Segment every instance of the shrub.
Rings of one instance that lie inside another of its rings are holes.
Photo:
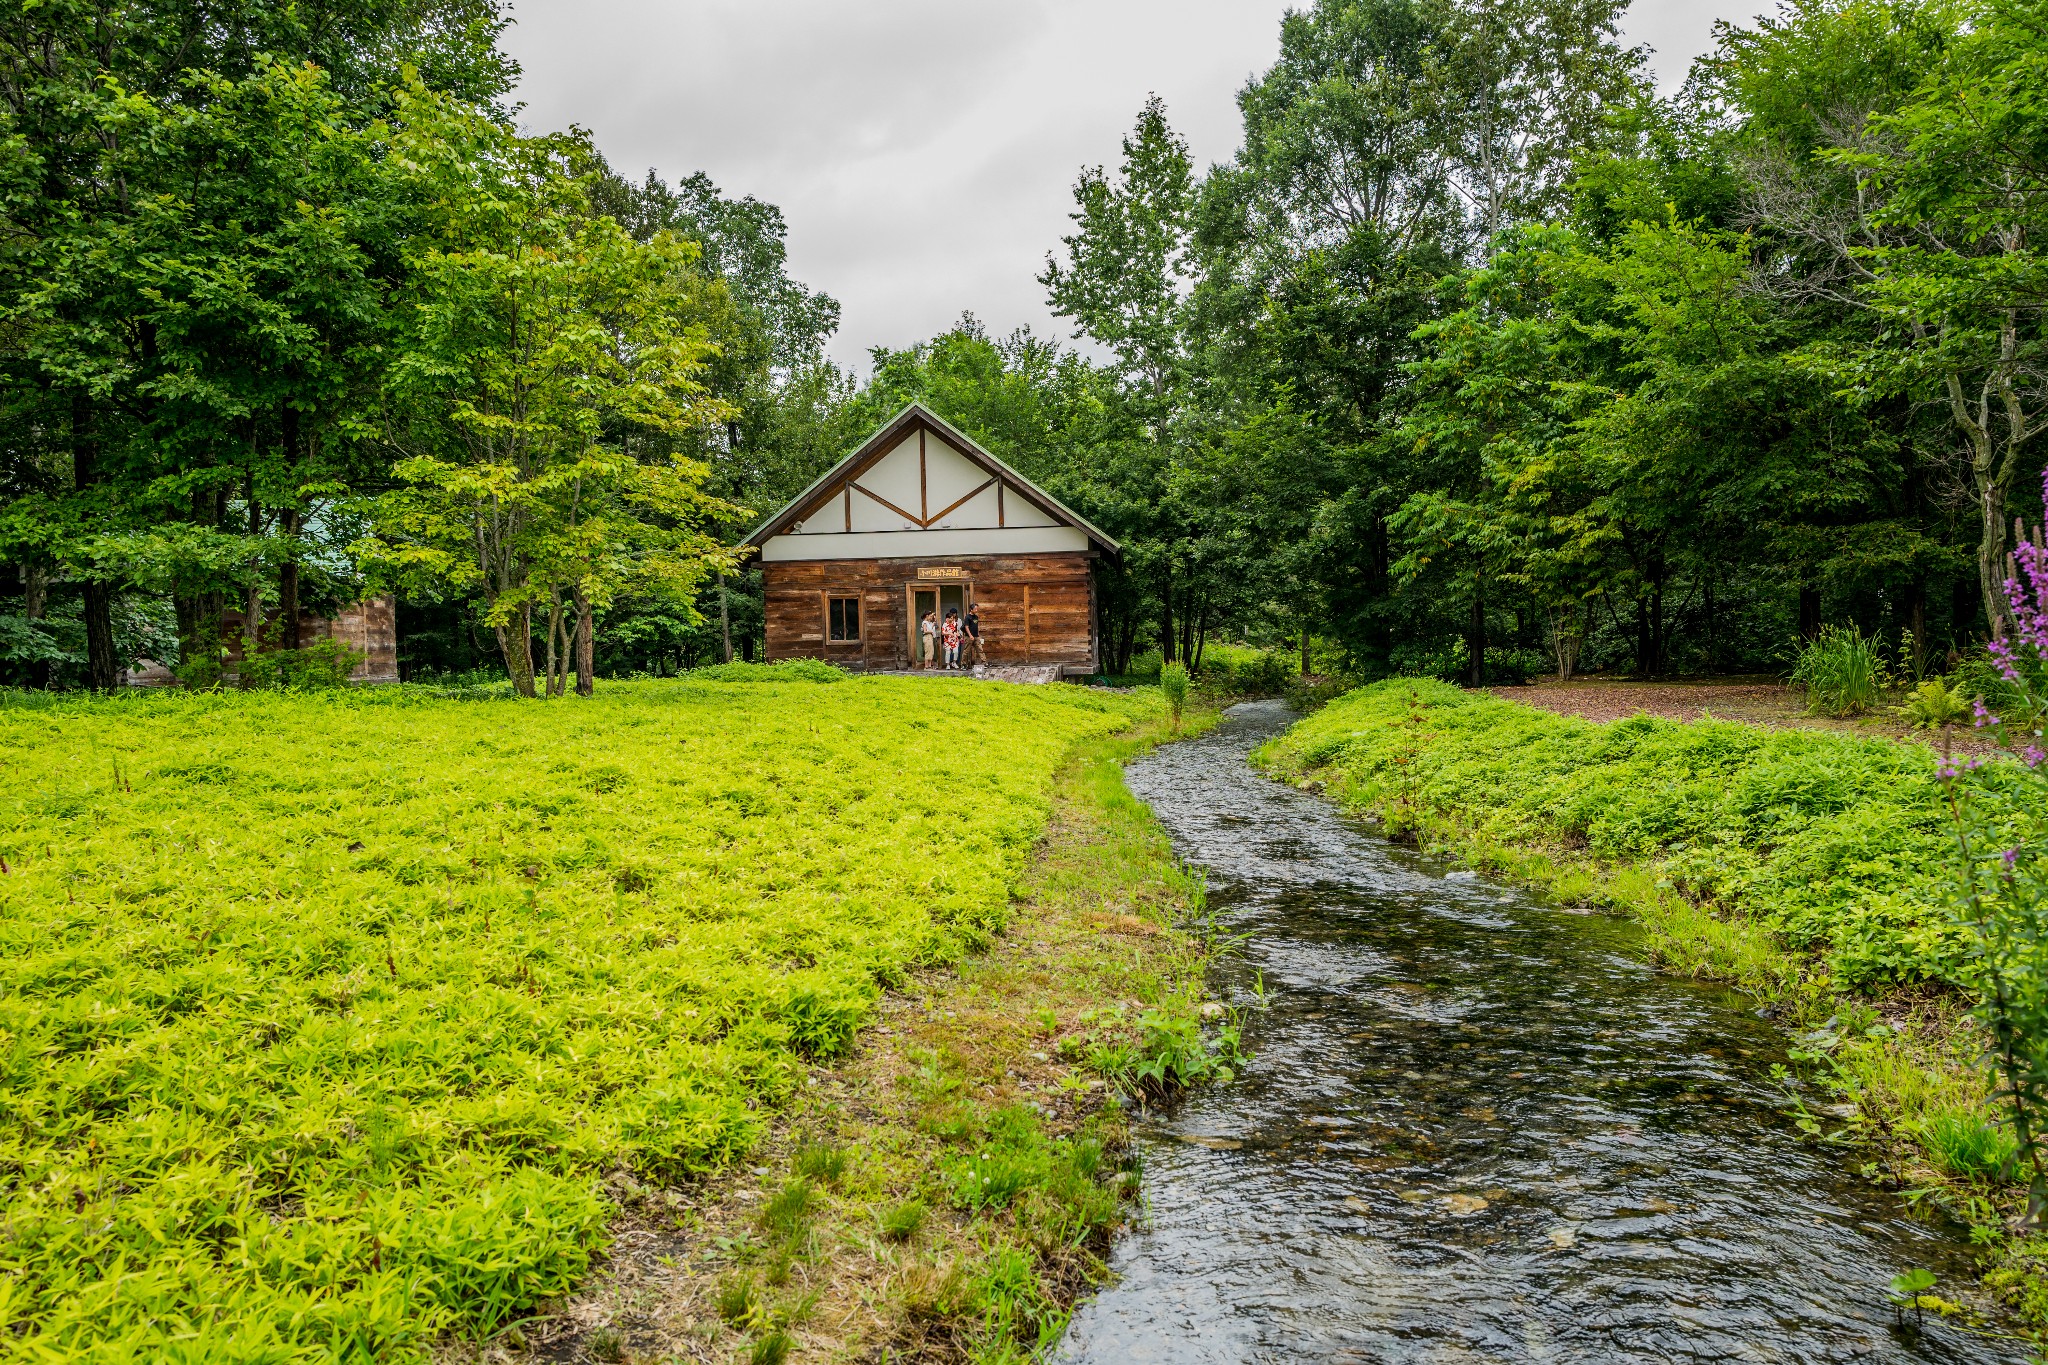
[[[1285,650],[1264,650],[1212,643],[1205,646],[1201,654],[1201,680],[1205,688],[1232,696],[1264,697],[1282,695],[1295,672],[1295,656]]]
[[[1876,705],[1889,679],[1877,640],[1865,638],[1854,625],[1845,627],[1829,626],[1800,647],[1789,681],[1805,690],[1811,713],[1841,718],[1863,713]]]
[[[303,691],[333,690],[346,686],[367,655],[334,638],[325,638],[298,649],[265,651],[243,660],[238,667],[239,681],[246,688]]]
[[[1928,679],[1920,683],[1907,697],[1905,703],[1895,709],[1911,728],[1940,729],[1958,723],[1972,715],[1971,698],[1960,686],[1952,688],[1935,679]]]
[[[1163,664],[1163,654],[1160,648],[1154,647],[1137,653],[1131,659],[1125,676],[1136,679],[1155,679],[1159,677]]]
[[[1170,708],[1173,727],[1177,732],[1180,726],[1189,688],[1189,678],[1186,668],[1178,662],[1164,664],[1160,673],[1160,686]]]
[[[820,660],[801,658],[768,663],[738,661],[696,669],[685,675],[689,679],[740,683],[775,682],[838,683],[850,677],[845,671]]]

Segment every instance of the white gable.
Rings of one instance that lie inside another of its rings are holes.
[[[912,433],[852,480],[839,494],[790,531],[794,534],[838,534],[926,530],[995,529],[1006,525],[1049,526],[1058,524],[1022,497],[998,488],[999,479],[950,445],[926,432]]]
[[[829,474],[799,499],[809,511],[803,520],[755,542],[766,560],[877,558],[1086,551],[1099,540],[1113,551],[1114,544],[1069,512],[1049,513],[1041,505],[1060,506],[998,460],[919,409],[907,409],[902,418],[923,417],[903,435],[880,435],[841,464],[850,472]],[[878,458],[871,453],[886,441],[888,446]]]

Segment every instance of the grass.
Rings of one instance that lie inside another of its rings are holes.
[[[1840,1115],[1800,1114],[1813,1135],[1861,1145],[1869,1176],[1946,1207],[1985,1249],[1988,1281],[2036,1332],[2048,1327],[2048,1238],[2015,1229],[2025,1193],[2009,1183],[2014,1143],[1988,1093],[1981,1041],[1954,986],[1960,943],[1943,907],[1951,848],[1927,747],[1811,730],[1772,730],[1711,720],[1682,723],[1642,717],[1600,725],[1424,680],[1397,679],[1343,696],[1254,755],[1274,775],[1323,790],[1400,838],[1457,855],[1464,862],[1541,888],[1561,903],[1606,906],[1642,923],[1653,955],[1670,970],[1739,985],[1796,1030],[1793,1056],[1845,1105]]]
[[[590,701],[439,700],[399,690],[314,698],[238,693],[0,705],[0,1037],[6,1084],[0,1307],[14,1351],[28,1358],[268,1361],[418,1358],[438,1336],[482,1338],[576,1288],[606,1243],[625,1188],[672,1187],[750,1150],[818,1062],[844,1055],[888,988],[995,941],[1049,814],[1049,782],[1067,752],[1160,710],[1158,699],[922,680],[689,681],[610,686]],[[831,1176],[799,1175],[815,1200]]]
[[[1890,681],[1878,641],[1864,637],[1856,626],[1824,626],[1816,637],[1800,646],[1790,677],[1792,684],[1805,689],[1810,713],[1840,718],[1858,715],[1875,708]]]
[[[785,1333],[797,1358],[988,1362],[1024,1360],[1058,1338],[1074,1300],[1103,1278],[1110,1234],[1130,1217],[1138,1181],[1127,1143],[1128,1117],[1159,1058],[1142,1021],[1149,1016],[1180,1044],[1200,1018],[1205,964],[1201,881],[1178,863],[1155,819],[1124,787],[1121,765],[1171,732],[1158,711],[1132,729],[1082,742],[1054,779],[1049,829],[1024,874],[1010,924],[985,953],[917,972],[878,1003],[874,1023],[847,1059],[815,1063],[738,1178],[636,1196],[624,1212],[614,1261],[542,1334],[552,1358],[572,1358],[602,1326],[625,1325],[634,1359],[745,1360],[771,1327]],[[765,1231],[763,1208],[796,1178],[815,1182],[799,1239]],[[1214,1025],[1201,1062],[1183,1061],[1176,1078],[1212,1069],[1228,1023]],[[821,1151],[844,1154],[845,1166],[831,1182],[819,1172]],[[1214,724],[1214,709],[1189,709],[1184,732]]]
[[[1284,770],[1322,772],[1345,802],[1379,811],[1397,832],[1450,819],[1476,842],[1634,868],[1646,882],[1618,890],[1677,952],[1696,953],[1720,977],[1774,976],[1757,957],[1754,940],[1816,956],[1834,983],[1858,987],[1954,979],[1963,942],[1944,909],[1952,839],[1928,748],[1810,730],[1772,730],[1718,721],[1682,723],[1641,716],[1603,726],[1430,681],[1396,680],[1346,695],[1264,749],[1260,760]],[[1549,880],[1535,863],[1524,874]]]

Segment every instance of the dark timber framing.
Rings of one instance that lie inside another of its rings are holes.
[[[934,605],[979,604],[986,662],[993,665],[1052,667],[1067,675],[1099,672],[1101,660],[1093,561],[1121,551],[1115,541],[935,414],[913,402],[748,536],[743,546],[760,553],[765,595],[765,655],[770,660],[810,656],[859,670],[897,670],[917,665],[917,606],[922,591]],[[831,603],[834,598],[857,598],[860,625],[856,639],[832,640]],[[874,530],[875,510],[859,515],[856,496],[900,521],[900,529]],[[899,449],[903,456],[869,488],[862,480]],[[911,498],[909,459],[915,457],[915,511],[898,504]],[[981,525],[955,527],[950,518],[973,505],[967,519]],[[980,470],[968,476],[946,449]]]

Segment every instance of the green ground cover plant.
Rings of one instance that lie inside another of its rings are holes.
[[[1434,817],[1454,816],[1482,839],[1505,844],[1550,844],[1647,871],[1654,879],[1819,957],[1833,981],[1860,987],[1927,980],[1954,981],[1963,941],[1947,907],[1953,845],[1932,752],[1920,746],[1806,730],[1769,730],[1723,721],[1680,723],[1644,716],[1601,726],[1428,680],[1391,680],[1342,696],[1261,751],[1261,761],[1281,767],[1327,770],[1344,802],[1379,809],[1398,833]]]
[[[1199,872],[1181,863],[1152,813],[1124,784],[1123,765],[1172,735],[1168,714],[1157,706],[1139,724],[1074,746],[1052,782],[1052,816],[1019,885],[1011,924],[989,951],[912,975],[878,1002],[872,1025],[849,1057],[815,1065],[740,1169],[684,1189],[625,1191],[614,1248],[601,1274],[525,1334],[525,1346],[555,1360],[582,1359],[609,1330],[633,1360],[746,1360],[782,1336],[796,1359],[994,1363],[1036,1358],[1057,1341],[1073,1304],[1106,1277],[1111,1234],[1134,1214],[1139,1174],[1128,1136],[1139,1105],[1243,1063],[1234,1013],[1205,998],[1206,969],[1229,942],[1217,936]],[[1209,729],[1219,712],[1199,703],[1184,716],[1183,735]],[[789,1189],[808,1184],[802,1216],[792,1218]]]
[[[811,1062],[843,1053],[883,990],[917,967],[955,960],[999,931],[1047,814],[1049,778],[1072,745],[1160,709],[1158,698],[920,679],[735,684],[693,679],[621,685],[581,701],[451,700],[395,690],[324,697],[242,692],[0,707],[0,1066],[5,1066],[0,1306],[12,1352],[29,1359],[359,1360],[418,1357],[437,1333],[489,1334],[582,1278],[613,1214],[607,1176],[671,1183],[744,1152]],[[826,1188],[834,1162],[820,1153],[805,1179]]]

